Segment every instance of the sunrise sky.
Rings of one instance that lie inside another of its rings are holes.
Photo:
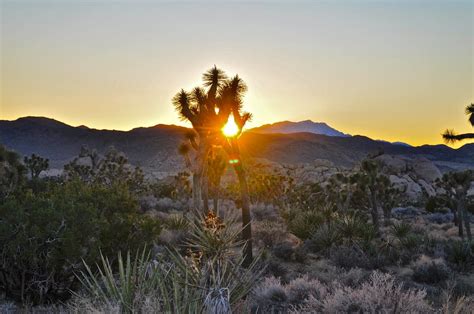
[[[464,113],[464,107],[474,101],[473,65],[474,61],[474,1],[294,1],[230,2],[191,1],[177,3],[158,1],[30,1],[7,1],[1,0],[1,88],[0,119],[10,120],[29,115],[50,117],[74,125],[84,124],[91,127],[124,130],[161,123],[180,124],[170,100],[180,88],[189,89],[200,83],[202,73],[215,64],[233,75],[237,73],[247,82],[249,88],[244,107],[255,115],[251,126],[285,120],[304,120],[323,121],[346,133],[367,135],[372,138],[406,142],[414,145],[442,143],[440,134],[447,128],[453,128],[460,132],[472,130]]]

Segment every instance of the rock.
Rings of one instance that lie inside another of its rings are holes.
[[[467,196],[470,197],[474,197],[474,182],[471,182],[471,184],[470,188],[467,193]]]
[[[393,175],[389,175],[389,179],[395,188],[402,192],[406,194],[406,195],[410,201],[416,201],[423,195],[423,191],[420,185],[413,180],[409,175],[404,175],[400,177]]]
[[[425,219],[433,223],[441,224],[446,223],[452,222],[454,220],[454,216],[453,213],[449,212],[450,213],[438,213],[440,212],[431,214],[425,216]]]
[[[294,248],[295,248],[301,245],[302,243],[301,239],[300,239],[295,235],[291,233],[287,233],[282,241],[282,243],[285,243],[289,245]]]
[[[433,186],[427,183],[425,180],[421,179],[417,181],[419,182],[418,183],[427,194],[430,197],[436,196],[436,192]]]
[[[420,185],[413,180],[409,175],[404,175],[403,177],[407,182],[407,187],[405,192],[410,200],[416,201],[417,200],[423,195],[423,191]]]
[[[421,213],[419,209],[409,206],[411,207],[397,207],[392,209],[392,216],[396,217],[397,218],[412,218],[420,215]]]
[[[424,180],[427,182],[433,182],[437,179],[441,178],[442,176],[441,172],[440,171],[434,164],[434,163],[429,160],[425,158],[419,158],[414,160],[413,161],[411,167],[412,167],[414,172],[418,177],[419,178]]]
[[[387,170],[391,173],[399,174],[405,172],[407,168],[407,164],[406,161],[399,157],[384,154],[384,155],[379,156],[375,159],[384,165],[388,168]]]

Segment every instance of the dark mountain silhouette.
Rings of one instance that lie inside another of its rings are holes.
[[[131,163],[141,167],[150,172],[173,172],[183,168],[183,161],[177,152],[177,148],[187,129],[179,126],[158,124],[157,126],[136,128],[129,131],[100,130],[84,127],[73,127],[53,119],[33,117],[27,117],[12,121],[0,120],[0,143],[24,155],[35,153],[50,159],[50,163],[53,168],[60,168],[78,154],[82,145],[104,152],[110,145],[127,154]],[[376,141],[364,136],[355,136],[347,137],[321,135],[309,133],[294,133],[290,134],[253,132],[252,129],[241,136],[241,146],[243,153],[255,157],[283,163],[308,163],[318,159],[327,159],[337,165],[350,167],[368,155],[382,151],[388,154],[412,157],[424,157],[433,161],[441,170],[460,169],[468,167],[474,168],[474,144],[467,144],[457,150],[444,145],[428,145],[413,147]]]
[[[330,136],[339,136],[341,137],[350,136],[339,131],[331,127],[323,122],[314,122],[310,120],[306,120],[298,122],[284,121],[271,124],[267,124],[250,130],[251,132],[260,133],[281,133],[286,134],[307,132],[310,133],[325,135]]]

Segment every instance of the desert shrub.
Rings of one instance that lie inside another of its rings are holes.
[[[460,241],[452,241],[447,243],[445,247],[445,252],[447,260],[452,263],[454,267],[460,270],[469,270],[474,264],[474,244],[468,242]]]
[[[279,278],[283,278],[287,275],[289,271],[288,270],[282,263],[272,258],[270,259],[265,261],[264,275],[269,276],[271,276]]]
[[[303,263],[307,260],[308,256],[308,251],[304,245],[300,245],[294,249],[294,253],[292,257],[295,262],[299,263]]]
[[[432,284],[436,284],[444,281],[449,278],[450,274],[450,270],[442,259],[431,259],[423,254],[414,264],[412,277],[416,282]]]
[[[375,271],[371,275],[368,280],[359,283],[353,287],[344,285],[337,281],[324,284],[319,281],[305,277],[294,279],[285,285],[281,284],[280,280],[273,277],[267,278],[255,289],[252,298],[253,310],[258,313],[264,313],[275,312],[280,313],[289,311],[293,313],[353,313],[357,312],[364,313],[431,313],[433,310],[425,300],[426,293],[424,290],[406,289],[400,283],[396,283],[393,276]]]
[[[188,228],[189,224],[188,220],[182,215],[178,214],[172,214],[163,222],[166,227],[167,228],[173,230],[184,230]]]
[[[366,269],[370,270],[377,269],[393,264],[399,259],[396,248],[387,247],[384,243],[374,242],[366,242],[361,245],[357,243],[338,246],[331,249],[329,253],[331,262],[336,266],[341,267],[345,269],[358,268]]]
[[[368,223],[366,219],[360,213],[354,212],[356,213],[346,214],[338,217],[336,224],[339,233],[342,239],[346,242],[355,242],[360,241],[369,242],[376,237],[376,231],[373,225]]]
[[[294,249],[291,243],[285,242],[278,244],[274,247],[272,251],[275,256],[282,259],[286,261],[290,261],[292,258],[294,253]]]
[[[310,250],[314,252],[320,252],[327,253],[330,248],[344,243],[349,244],[362,242],[371,242],[376,236],[375,228],[364,219],[364,217],[356,213],[347,213],[342,215],[334,215],[328,220],[317,228],[309,239],[305,241],[305,246]]]
[[[274,277],[267,277],[254,289],[252,297],[253,301],[252,311],[259,313],[280,313],[288,309],[288,297],[287,292],[285,288],[281,283],[279,279]]]
[[[412,231],[412,228],[410,224],[405,222],[401,222],[393,225],[392,224],[391,231],[391,232],[395,238],[400,239],[407,238],[405,237],[409,236]]]
[[[427,199],[425,206],[425,210],[428,212],[432,213],[441,212],[445,212],[447,207],[449,208],[453,206],[452,202],[445,196],[432,196]]]
[[[449,297],[445,299],[441,312],[444,314],[449,314],[453,313],[458,314],[467,314],[472,313],[472,309],[474,308],[474,297],[470,296],[463,296],[456,298],[449,296]]]
[[[107,187],[100,185],[90,185],[74,180],[66,183],[53,185],[48,191],[37,194],[26,192],[20,196],[9,199],[0,205],[0,255],[0,286],[7,296],[20,301],[36,304],[67,299],[70,294],[69,289],[75,289],[77,282],[74,276],[74,272],[81,269],[82,260],[89,262],[96,261],[100,247],[105,256],[115,255],[116,250],[134,250],[147,243],[152,243],[161,230],[159,222],[138,213],[137,201],[124,186],[118,185]]]
[[[303,311],[311,311],[313,304],[323,312],[330,313],[352,312],[373,313],[431,313],[432,309],[425,300],[426,293],[424,290],[404,289],[402,285],[395,282],[394,276],[377,272],[373,272],[369,280],[356,288],[345,287],[336,285],[331,292],[321,303],[313,301],[308,302]]]
[[[400,244],[403,249],[410,250],[414,250],[419,247],[422,243],[424,238],[419,235],[413,234],[409,234],[409,235],[405,237],[400,240]]]
[[[272,248],[276,244],[282,242],[287,235],[286,227],[282,223],[271,221],[263,221],[254,223],[253,232],[253,236],[254,242],[264,247],[268,248]]]
[[[332,227],[327,224],[323,225],[314,232],[310,239],[306,240],[304,244],[307,249],[313,252],[321,252],[326,253],[332,246],[340,244],[341,240],[341,233],[336,227]]]
[[[324,223],[325,219],[324,215],[316,209],[314,210],[305,211],[297,213],[291,213],[291,216],[287,219],[288,229],[290,232],[294,234],[301,239],[307,239]]]
[[[274,222],[278,220],[279,216],[279,215],[275,207],[271,205],[259,204],[255,205],[257,206],[252,206],[251,209],[252,219],[255,221],[272,221]]]
[[[294,308],[304,303],[309,297],[324,298],[328,292],[326,286],[316,279],[310,279],[306,276],[294,279],[284,286],[279,279],[274,277],[268,277],[254,289],[252,296],[252,311],[259,313],[278,313],[287,312],[292,308]]]
[[[393,225],[391,228],[390,232],[396,240],[395,244],[400,250],[401,256],[404,262],[408,262],[410,256],[412,256],[416,252],[424,249],[431,245],[430,240],[426,235],[422,229],[417,228],[413,228],[412,225],[406,222],[401,222]]]

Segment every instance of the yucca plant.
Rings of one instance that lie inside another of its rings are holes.
[[[91,268],[86,263],[85,270],[78,275],[87,295],[104,308],[118,308],[120,312],[128,313],[135,312],[196,313],[231,313],[232,307],[247,295],[258,278],[261,271],[257,270],[258,257],[249,267],[243,268],[244,257],[241,253],[243,248],[243,242],[237,239],[241,229],[235,228],[231,222],[224,223],[220,218],[209,213],[206,217],[196,215],[193,220],[189,221],[190,233],[187,255],[182,255],[177,251],[168,250],[166,254],[158,259],[153,260],[149,251],[145,249],[135,255],[133,261],[129,252],[124,260],[119,252],[117,262],[117,273],[108,258],[101,256],[101,265],[97,265],[97,272],[93,272]]]
[[[160,272],[150,269],[150,252],[143,248],[142,252],[137,252],[132,262],[130,251],[128,252],[125,259],[119,251],[117,260],[118,268],[118,273],[115,273],[112,264],[109,259],[101,254],[101,265],[97,265],[97,272],[92,271],[91,267],[84,262],[85,271],[77,275],[87,293],[95,301],[110,307],[115,305],[119,306],[121,312],[133,312],[137,307],[137,302],[141,301],[140,299],[158,290],[160,282]]]
[[[391,232],[394,237],[400,240],[404,239],[405,238],[412,232],[412,228],[410,224],[405,222],[399,222],[401,223],[394,224],[391,228]]]
[[[173,214],[164,221],[164,225],[169,229],[174,230],[183,230],[187,229],[189,225],[189,221],[182,215],[177,214]]]

